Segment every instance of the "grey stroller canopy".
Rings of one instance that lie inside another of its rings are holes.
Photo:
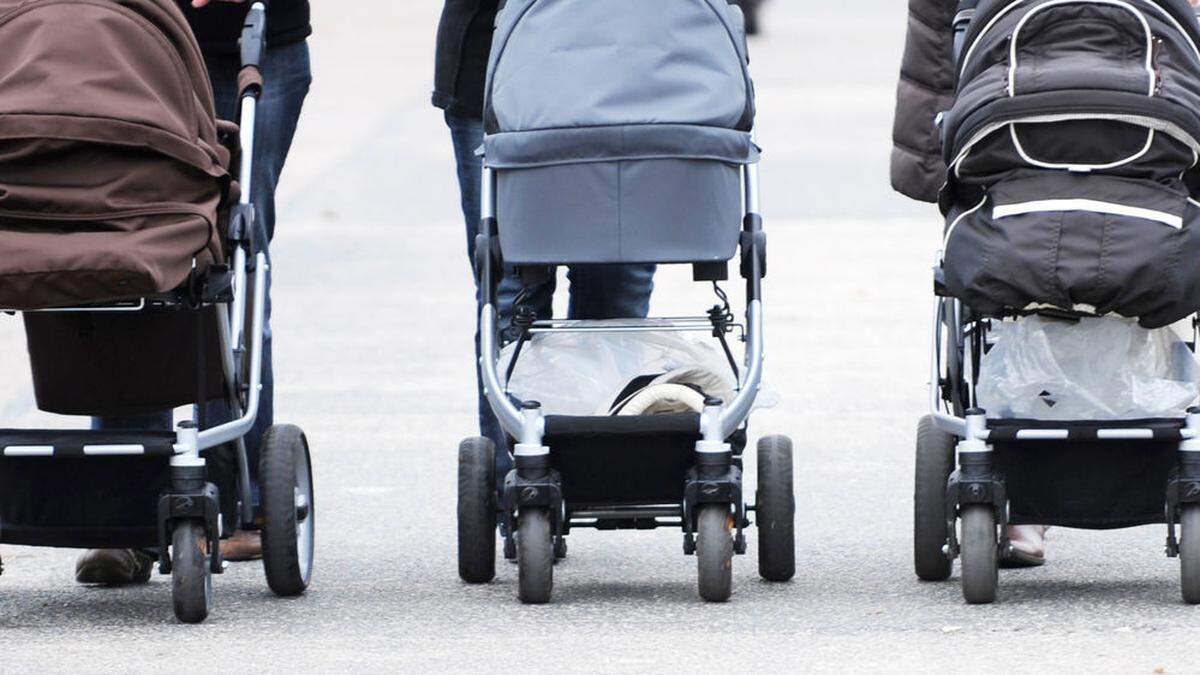
[[[498,171],[498,221],[505,260],[516,263],[618,262],[698,262],[729,259],[736,246],[740,216],[739,165],[757,161],[757,150],[751,139],[754,105],[740,11],[723,0],[513,0],[499,13],[488,72],[484,118],[486,165]]]
[[[944,152],[950,169],[941,204],[947,215],[944,268],[948,293],[987,313],[1044,306],[1099,314],[1114,313],[1137,318],[1148,328],[1170,323],[1200,309],[1200,185],[1200,26],[1186,0],[981,0],[969,24],[958,61],[958,85],[955,103],[943,116]]]

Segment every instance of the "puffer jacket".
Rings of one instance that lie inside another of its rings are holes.
[[[951,106],[954,95],[953,21],[958,0],[910,0],[906,43],[901,68],[893,133],[894,146],[891,161],[891,180],[893,188],[902,194],[921,201],[936,202],[939,190],[944,183],[946,166],[942,156],[940,138],[935,123],[937,115]]]

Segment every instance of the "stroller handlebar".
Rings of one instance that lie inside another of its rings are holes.
[[[251,6],[245,20],[239,41],[242,68],[259,68],[266,48],[266,18],[267,0],[256,0]]]

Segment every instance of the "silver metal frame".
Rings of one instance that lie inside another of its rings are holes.
[[[960,417],[946,407],[938,385],[942,375],[943,349],[948,347],[948,339],[943,339],[943,329],[952,330],[943,323],[948,310],[952,326],[960,323],[961,305],[957,299],[935,297],[932,327],[933,331],[929,388],[930,413],[940,429],[961,439],[959,451],[982,451],[977,443],[986,444],[991,435],[985,416],[971,415]],[[1153,430],[1145,428],[1123,428],[1112,427],[1097,430],[1097,437],[1106,440],[1147,440],[1155,438]],[[1200,450],[1200,415],[1190,414],[1180,418],[1184,450]],[[1071,434],[1067,428],[1026,428],[1015,431],[1017,440],[1066,440]],[[971,342],[967,341],[964,354],[963,376],[968,380],[970,402],[974,404]],[[1191,346],[1194,354],[1198,343],[1194,341]]]
[[[761,387],[764,345],[763,330],[763,312],[761,300],[751,298],[746,308],[745,351],[744,364],[734,399],[723,406],[711,406],[701,414],[700,430],[703,440],[697,443],[697,452],[727,452],[730,446],[725,442],[747,419]],[[543,442],[545,423],[541,409],[519,409],[505,393],[498,370],[499,355],[497,310],[491,302],[480,309],[480,364],[485,395],[503,429],[517,440],[515,454],[519,456],[544,456],[550,452]],[[700,328],[699,321],[704,321],[703,329],[711,331],[712,325],[708,318],[681,317],[672,319],[655,319],[638,324],[601,324],[576,321],[538,322],[532,332],[572,331],[579,332],[625,332],[649,330],[692,330]],[[746,215],[759,215],[759,173],[757,164],[749,164],[742,167],[744,210]],[[487,219],[496,217],[495,173],[485,165],[482,171],[481,218]],[[654,321],[664,321],[663,329],[647,325]]]
[[[257,420],[262,384],[262,347],[264,335],[268,265],[266,253],[260,252],[254,255],[252,268],[248,266],[249,252],[247,243],[238,242],[230,259],[233,272],[233,301],[216,308],[222,367],[227,397],[234,420],[205,430],[198,430],[192,422],[179,424],[170,461],[172,467],[202,466],[206,463],[200,452],[236,440],[240,476],[239,485],[243,520],[248,522],[254,518],[247,456],[243,439]],[[242,96],[239,123],[242,158],[253,158],[257,98],[252,93]],[[143,298],[138,301],[115,303],[105,306],[65,308],[39,311],[50,312],[138,312],[152,304],[152,299]],[[249,292],[249,269],[253,269],[253,294],[250,306],[251,319],[248,378],[248,387],[244,398],[238,390],[238,374],[244,364],[246,353],[245,319]],[[144,446],[131,444],[113,445],[85,445],[85,454],[93,457],[142,455],[147,452]],[[7,446],[0,449],[0,454],[10,457],[54,457],[53,446]],[[252,160],[243,160],[240,167],[241,205],[251,205],[252,185]],[[255,1],[250,11],[265,12],[265,4]]]

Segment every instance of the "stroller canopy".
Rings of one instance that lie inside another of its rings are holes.
[[[487,81],[485,111],[487,163],[499,169],[611,160],[673,158],[719,160],[734,163],[753,162],[757,155],[749,135],[753,120],[754,106],[740,11],[719,0],[511,0],[498,16]]]
[[[944,267],[948,292],[987,314],[1048,307],[1102,315],[1112,313],[1138,318],[1146,328],[1168,324],[1200,309],[1200,214],[1200,26],[1187,0],[982,0],[965,34],[959,62],[956,101],[943,118],[944,153],[950,169],[941,204],[947,216]]]
[[[0,307],[22,309],[101,302],[165,292],[182,284],[194,268],[222,258],[216,212],[233,188],[228,172],[231,152],[218,137],[211,86],[198,45],[174,0],[0,0],[0,185]]]

